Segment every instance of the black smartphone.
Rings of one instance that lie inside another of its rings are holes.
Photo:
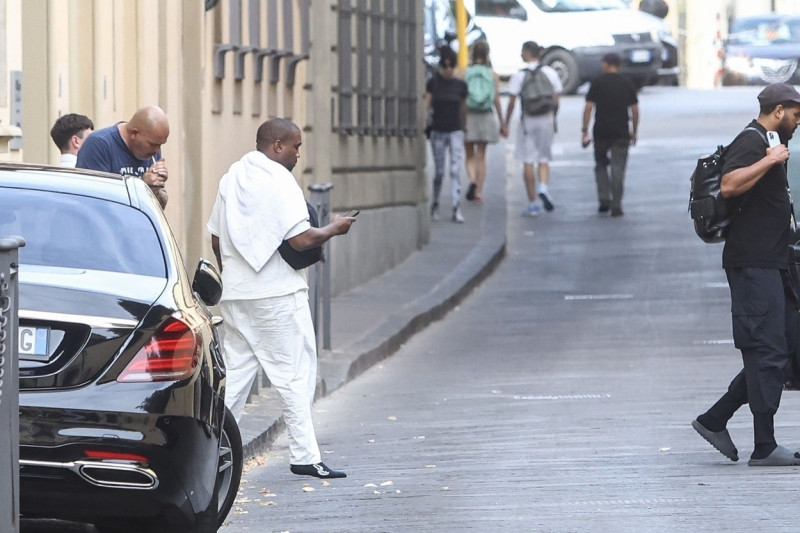
[[[349,211],[343,216],[348,217],[355,217],[361,212],[357,209],[354,209]]]

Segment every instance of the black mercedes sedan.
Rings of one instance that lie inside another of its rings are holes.
[[[786,82],[796,84],[800,83],[800,72],[797,67],[800,59],[800,17],[783,15],[774,12],[762,15],[736,18],[731,25],[729,37],[725,42],[723,53],[722,78],[722,85],[763,85]]]
[[[41,166],[0,164],[0,235],[19,235],[25,239],[19,265],[20,510],[23,518],[53,518],[94,524],[102,532],[216,532],[235,499],[242,468],[241,438],[233,416],[227,416],[224,404],[225,371],[215,327],[216,319],[206,306],[216,304],[222,289],[218,274],[208,262],[201,260],[193,280],[187,275],[174,237],[155,197],[140,179],[100,173]]]

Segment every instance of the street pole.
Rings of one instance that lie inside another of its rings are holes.
[[[19,401],[18,368],[18,304],[17,291],[18,249],[26,244],[21,237],[0,237],[0,434],[4,432],[7,437],[0,439],[0,477],[5,485],[5,489],[0,491],[0,530],[4,533],[17,533],[19,529]]]
[[[458,58],[458,68],[465,68],[468,64],[468,52],[466,38],[467,15],[463,0],[456,0],[456,10],[457,38],[459,43]]]
[[[330,289],[331,285],[330,240],[323,245],[324,260],[316,264],[310,269],[309,276],[310,293],[309,297],[312,313],[312,318],[317,336],[317,348],[331,349],[331,293]],[[334,186],[330,183],[313,184],[308,187],[311,193],[309,202],[316,210],[320,227],[327,225],[330,220],[330,192]]]

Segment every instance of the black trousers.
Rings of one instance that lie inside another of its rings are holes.
[[[775,444],[774,429],[774,416],[779,407],[790,354],[793,353],[797,318],[797,300],[787,270],[752,268],[726,269],[731,295],[734,345],[742,352],[743,368],[732,381],[727,391],[707,414],[724,426],[740,406],[748,403],[754,419],[754,441],[756,446]]]

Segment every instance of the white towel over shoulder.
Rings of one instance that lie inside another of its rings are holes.
[[[225,214],[228,233],[234,247],[257,273],[261,270],[280,245],[289,231],[303,221],[309,218],[306,203],[301,189],[291,172],[259,151],[253,151],[246,154],[238,161],[232,164],[220,182],[220,193],[225,200]]]

